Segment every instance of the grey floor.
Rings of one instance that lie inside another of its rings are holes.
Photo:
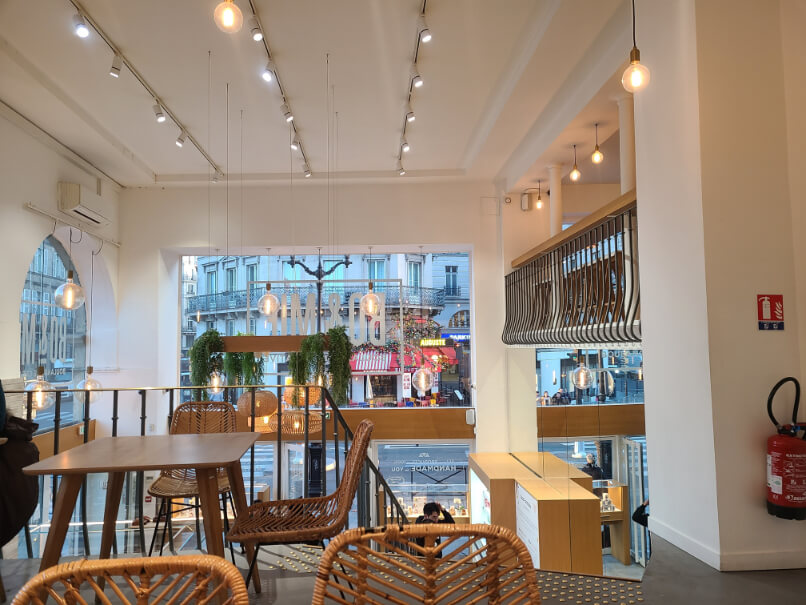
[[[547,605],[567,603],[598,605],[678,604],[682,605],[707,604],[743,605],[747,604],[806,605],[806,570],[791,570],[744,572],[718,572],[655,536],[652,541],[653,553],[642,582],[595,578],[545,572],[539,572],[542,600]],[[318,561],[319,549],[307,547],[292,548],[276,547],[265,553],[261,552],[261,578],[264,591],[259,595],[252,594],[251,602],[258,604],[302,605],[310,603]],[[21,559],[11,560],[0,560],[0,569],[10,601],[25,581],[37,572],[38,560]],[[235,557],[240,568],[246,567],[242,558]]]

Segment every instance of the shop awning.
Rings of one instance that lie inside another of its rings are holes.
[[[423,353],[430,361],[434,355],[441,357],[443,356],[447,358],[447,362],[451,365],[454,365],[458,363],[456,349],[451,346],[447,346],[443,347],[423,347]]]
[[[399,369],[399,365],[397,355],[390,352],[368,351],[359,351],[351,356],[350,363],[352,372],[358,374],[382,374],[395,372]]]

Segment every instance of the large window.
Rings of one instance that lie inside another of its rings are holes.
[[[237,268],[228,268],[226,271],[226,276],[227,282],[226,291],[231,292],[237,290]]]
[[[445,266],[445,291],[447,296],[459,296],[458,273],[458,266]]]
[[[372,259],[367,261],[367,270],[368,278],[372,280],[380,280],[386,278],[386,263],[385,259]]]
[[[420,288],[422,284],[422,263],[414,261],[407,261],[407,286],[414,288]]]
[[[206,285],[208,294],[213,294],[217,293],[217,273],[215,269],[206,271]]]
[[[32,260],[23,288],[20,306],[21,339],[20,343],[20,372],[26,381],[35,379],[38,365],[44,366],[45,379],[56,388],[69,389],[83,379],[85,371],[86,322],[86,306],[69,311],[56,306],[53,302],[53,293],[65,280],[69,270],[74,271],[74,281],[80,284],[80,277],[65,249],[56,238],[50,236],[45,239]],[[64,425],[82,418],[82,403],[70,393],[64,393],[61,399],[61,421]],[[36,419],[40,431],[52,429],[55,409],[51,407],[37,412]]]

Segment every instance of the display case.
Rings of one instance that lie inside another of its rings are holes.
[[[624,484],[611,480],[595,480],[593,484],[594,491],[600,498],[600,508],[601,522],[608,525],[610,529],[611,554],[623,564],[631,565],[630,547],[631,515],[629,508],[629,498],[628,487]]]

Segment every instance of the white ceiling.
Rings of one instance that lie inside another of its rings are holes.
[[[602,71],[600,46],[621,45],[629,26],[626,0],[505,0],[430,0],[426,13],[433,40],[421,46],[418,65],[425,84],[411,99],[417,118],[407,133],[412,150],[403,157],[409,178],[497,177],[504,171],[529,180],[540,168],[527,168],[552,151],[533,131],[553,132],[540,126],[572,90],[586,110],[582,123],[601,121],[600,138],[603,142],[617,127],[615,103],[590,103],[611,80],[619,65],[611,59],[597,79],[589,74]],[[328,170],[350,178],[393,177],[404,113],[421,0],[254,0],[315,178],[324,178]],[[169,121],[161,125],[154,120],[151,97],[125,68],[117,81],[108,75],[113,53],[94,31],[86,40],[73,35],[71,21],[76,8],[67,0],[6,0],[0,4],[0,100],[125,187],[205,181],[210,169],[203,156],[188,143],[181,149],[173,144],[180,131]],[[223,170],[250,182],[287,178],[290,168],[300,177],[300,154],[290,152],[288,128],[279,111],[281,100],[275,83],[267,84],[259,77],[267,58],[261,44],[252,41],[246,27],[236,35],[218,31],[211,17],[218,0],[84,0],[82,5]],[[333,113],[328,115],[326,57],[329,53]],[[252,13],[248,0],[237,0],[246,18]],[[208,124],[208,50],[212,58]],[[568,84],[579,77],[585,90]],[[328,158],[328,121],[333,125]]]

